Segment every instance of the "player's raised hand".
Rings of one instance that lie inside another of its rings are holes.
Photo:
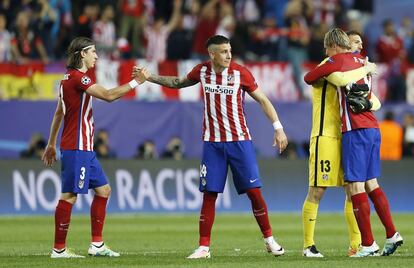
[[[369,58],[367,56],[364,61],[364,65],[366,69],[367,69],[369,74],[373,75],[377,74],[377,67],[375,63],[369,62]]]
[[[52,166],[55,161],[56,163],[56,148],[53,146],[48,145],[45,150],[42,156],[42,159],[43,163],[47,166]]]
[[[284,132],[283,129],[279,129],[275,130],[274,138],[274,141],[273,146],[275,147],[276,145],[279,149],[279,153],[282,153],[286,148],[288,144],[288,141],[287,137]]]

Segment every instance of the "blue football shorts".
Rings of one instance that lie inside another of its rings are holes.
[[[61,157],[62,164],[61,168],[62,188],[62,193],[88,194],[88,189],[94,189],[104,185],[108,184],[108,180],[98,160],[97,160],[95,152],[91,151],[71,150],[62,150]]]
[[[375,128],[369,128],[365,129],[359,129],[346,132],[342,134],[342,163],[344,171],[344,175],[345,181],[352,182],[364,182],[371,179],[380,177],[381,173],[380,160],[380,150],[381,138],[379,129]]]
[[[240,141],[236,142],[204,142],[203,147],[203,152],[202,161],[200,167],[200,181],[199,190],[202,192],[206,191],[222,193],[224,191],[228,170],[228,166],[230,166],[233,177],[233,182],[238,193],[241,194],[245,193],[248,189],[261,187],[262,185],[259,174],[259,172],[252,141]]]

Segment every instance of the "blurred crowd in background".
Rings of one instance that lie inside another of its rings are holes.
[[[411,16],[376,17],[375,10],[378,0],[120,0],[116,1],[104,0],[0,0],[0,63],[10,63],[24,64],[33,61],[41,61],[46,64],[57,61],[64,61],[66,48],[75,36],[84,36],[92,38],[96,43],[100,58],[116,60],[143,58],[151,62],[188,59],[207,60],[208,56],[204,45],[208,37],[219,33],[231,39],[233,57],[239,61],[262,62],[273,61],[290,63],[293,70],[294,80],[299,92],[303,92],[301,65],[306,62],[319,62],[325,57],[323,46],[324,34],[335,25],[345,30],[355,30],[362,34],[364,45],[363,54],[369,56],[370,60],[379,63],[384,63],[390,66],[391,74],[388,79],[388,92],[387,101],[406,101],[406,70],[414,61],[414,27]],[[399,145],[396,160],[403,155],[414,156],[414,114],[407,114],[398,124],[388,112],[382,124],[382,130],[390,134],[388,139]],[[136,157],[142,159],[165,158],[180,159],[184,157],[184,146],[179,137],[172,137],[171,142],[164,151],[159,154],[155,145],[151,140],[138,144]],[[96,135],[95,149],[100,157],[117,157],[109,147],[109,138],[105,130]],[[34,134],[28,149],[21,153],[21,157],[39,156],[45,143],[41,136]],[[286,158],[297,158],[308,153],[306,146],[292,144],[284,154]],[[373,34],[372,22],[377,23],[377,35]],[[381,155],[386,160],[386,148]]]
[[[324,57],[323,41],[324,35],[330,28],[337,26],[347,30],[354,30],[362,33],[364,44],[364,52],[373,62],[390,64],[392,72],[388,85],[390,93],[386,100],[397,101],[404,101],[406,97],[405,75],[408,65],[414,63],[414,28],[412,17],[406,16],[391,19],[381,17],[378,23],[382,28],[377,35],[367,35],[372,31],[371,22],[379,18],[373,18],[376,0],[169,0],[120,0],[116,1],[104,0],[0,0],[0,62],[26,63],[32,60],[40,60],[45,63],[64,59],[67,46],[74,36],[84,36],[92,38],[96,43],[100,58],[119,59],[144,58],[151,62],[161,62],[167,60],[196,59],[205,60],[208,56],[204,46],[208,37],[219,33],[231,39],[234,58],[243,61],[270,61],[289,62],[293,68],[294,80],[299,93],[303,95],[303,88],[301,68],[304,62],[320,62]]]
[[[136,153],[134,156],[135,159],[148,160],[161,159],[180,160],[185,159],[185,150],[183,142],[179,137],[172,137],[165,148],[159,153],[159,150],[153,141],[149,139],[137,144]],[[94,138],[94,151],[99,159],[116,159],[117,157],[116,153],[110,146],[110,140],[108,131],[100,128]],[[34,133],[31,138],[28,144],[28,148],[20,152],[20,158],[25,159],[40,159],[42,156],[46,147],[46,140],[41,133]]]
[[[76,36],[86,36],[95,39],[101,57],[116,59],[140,57],[155,61],[197,58],[206,59],[207,55],[204,45],[207,38],[215,34],[224,35],[232,39],[233,56],[241,60],[258,61],[311,61],[318,62],[324,57],[323,42],[324,35],[333,25],[348,30],[356,30],[364,36],[375,9],[376,0],[186,0],[120,0],[116,1],[104,0],[0,0],[0,62],[11,61],[22,63],[32,59],[39,59],[45,62],[63,59],[69,42]],[[364,38],[365,53],[374,61],[392,64],[414,63],[413,30],[412,18],[408,16],[382,20],[382,31],[375,41]]]

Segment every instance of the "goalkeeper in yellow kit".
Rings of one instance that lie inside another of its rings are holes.
[[[370,73],[374,73],[376,69],[376,65],[366,61],[365,66],[357,69],[345,72],[336,72],[320,80],[317,84],[313,84],[312,97],[313,112],[312,116],[313,120],[310,143],[309,172],[309,186],[308,193],[303,205],[302,214],[304,242],[303,256],[308,257],[324,257],[316,248],[314,240],[314,231],[316,222],[319,203],[322,198],[325,191],[328,187],[336,187],[345,185],[341,163],[341,123],[339,115],[339,104],[337,88],[358,80]],[[347,197],[345,201],[344,212],[348,228],[350,242],[348,255],[354,254],[357,250],[361,242],[360,234],[353,210],[350,193],[346,192]],[[358,33],[354,32],[350,32],[348,37],[338,40],[338,47],[359,53],[362,48],[362,42]],[[381,106],[379,101],[373,94],[371,100],[372,110],[377,110]],[[329,60],[331,58],[326,58],[321,64]]]

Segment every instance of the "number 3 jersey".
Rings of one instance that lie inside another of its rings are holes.
[[[244,66],[231,62],[229,68],[225,68],[221,73],[217,73],[212,69],[211,62],[205,62],[195,66],[191,72],[186,76],[189,80],[201,82],[204,98],[203,140],[213,142],[229,142],[236,141],[251,140],[251,136],[246,121],[244,111],[244,102],[245,92],[252,92],[258,88],[257,84],[253,76]]]
[[[61,139],[61,150],[76,150],[93,151],[94,119],[93,120],[92,101],[92,96],[86,93],[86,90],[95,83],[88,75],[76,69],[68,69],[68,70],[60,84],[60,94],[59,96],[62,102],[64,117],[64,126]]]

